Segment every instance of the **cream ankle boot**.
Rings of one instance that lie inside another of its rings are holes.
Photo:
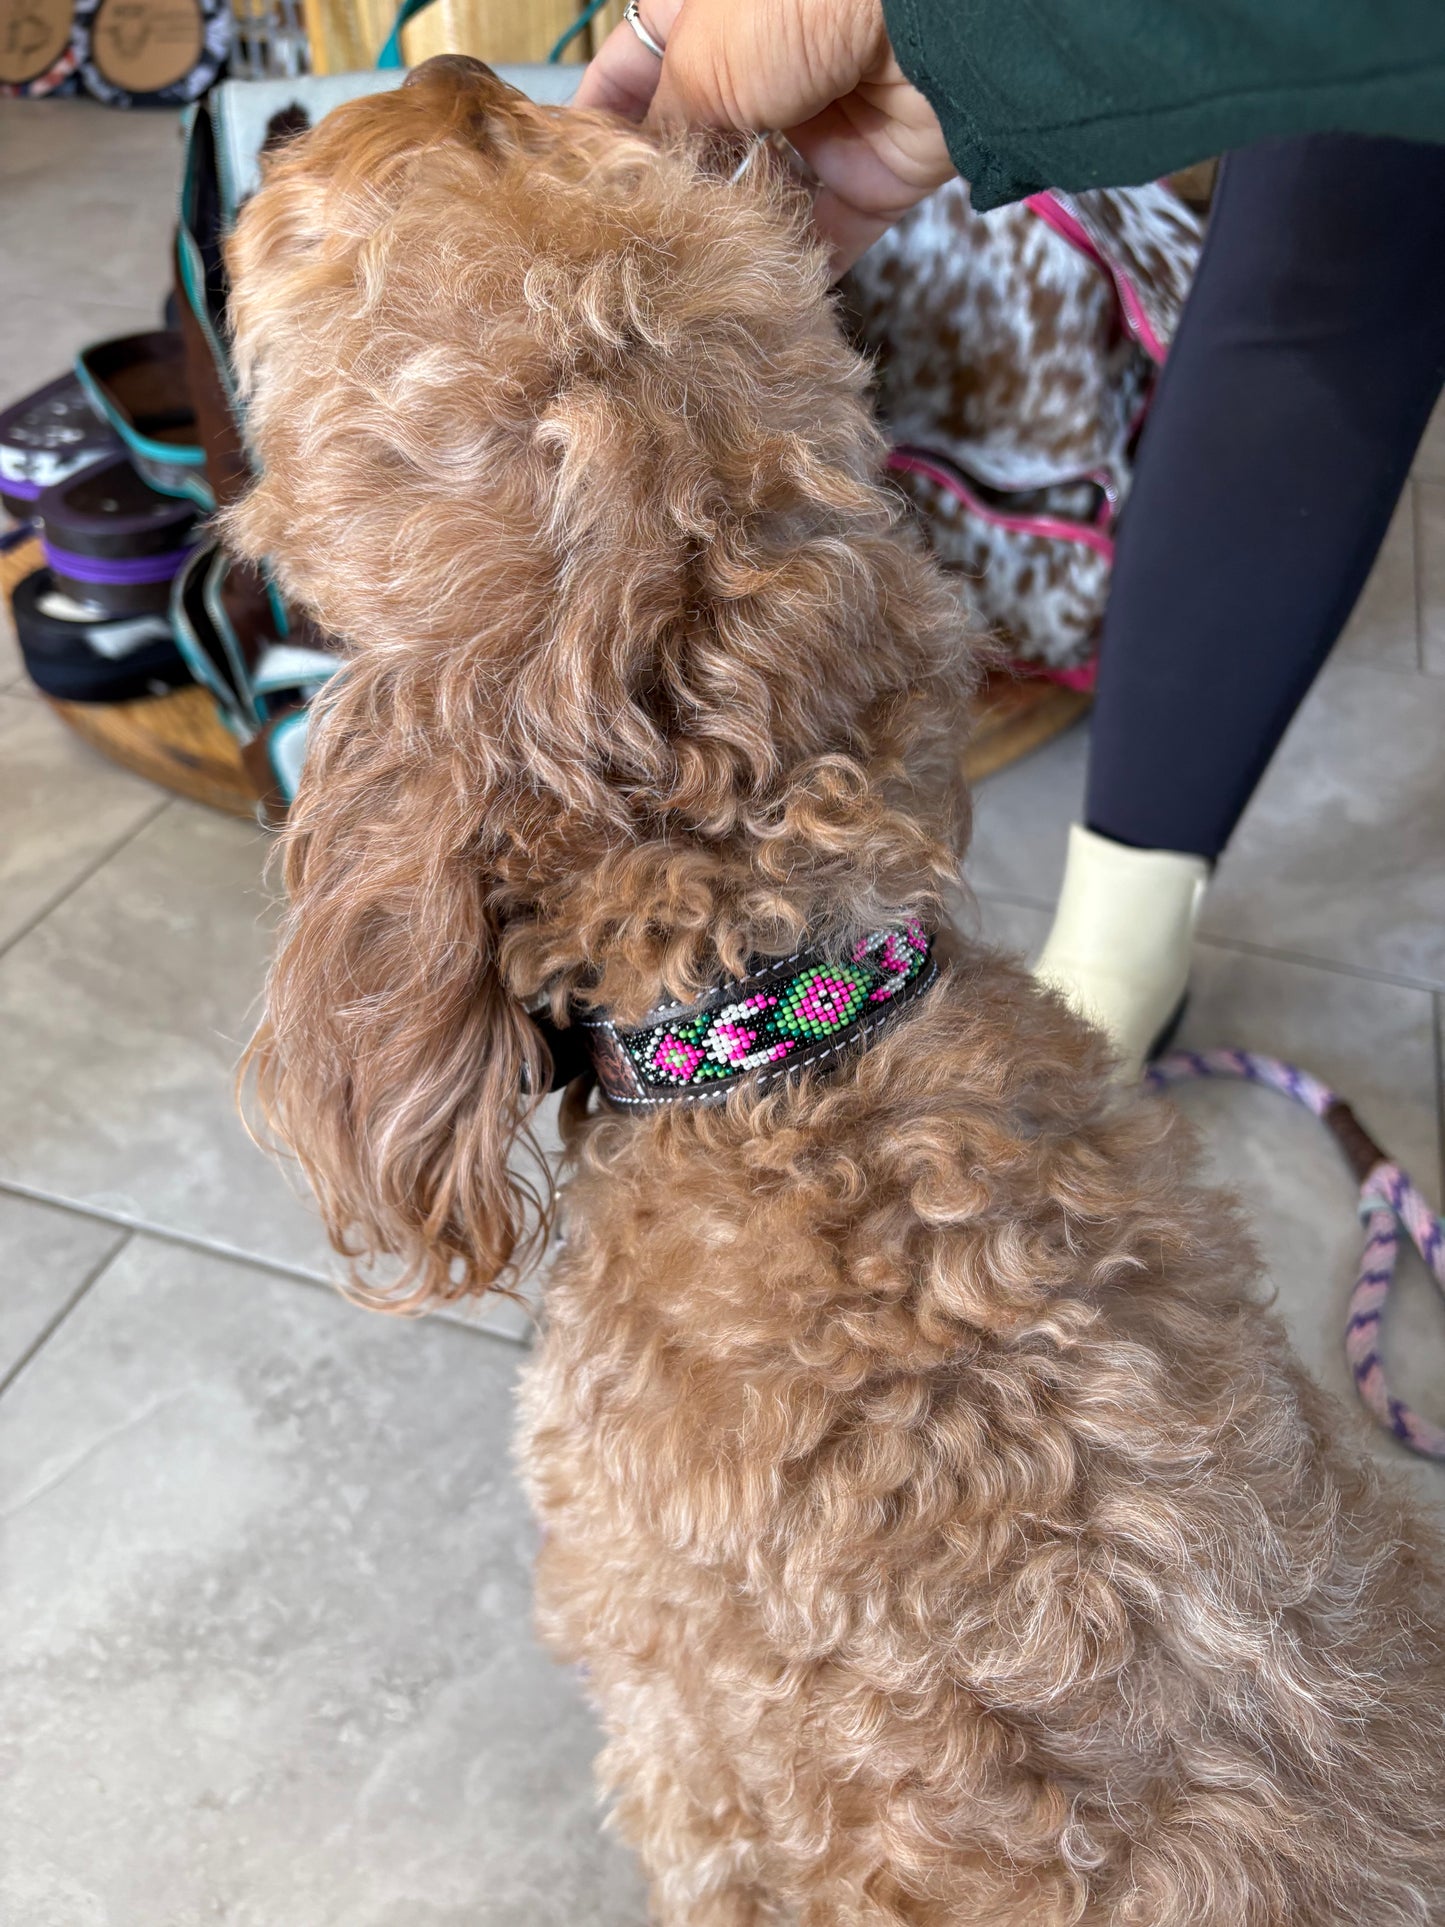
[[[1169,851],[1144,850],[1122,845],[1076,824],[1071,827],[1065,875],[1051,932],[1033,971],[1038,979],[1060,993],[1079,1014],[1106,1031],[1119,1056],[1123,1074],[1132,1080],[1140,1074],[1148,1051],[1181,1002],[1187,987],[1195,926],[1210,868],[1201,857]]]

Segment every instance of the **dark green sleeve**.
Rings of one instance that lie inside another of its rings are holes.
[[[884,0],[889,31],[899,62],[937,111],[954,162],[973,186],[975,205],[985,209],[1041,189],[1134,184],[1263,137],[1339,130],[1445,142],[1445,0]]]

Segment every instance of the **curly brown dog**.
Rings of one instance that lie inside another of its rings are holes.
[[[1439,1564],[1429,1534],[1336,1430],[1257,1297],[1251,1246],[1165,1104],[1115,1092],[1101,1044],[1017,969],[981,948],[938,940],[939,976],[830,1063],[633,1110],[577,1082],[568,1101],[567,1241],[547,1284],[545,1337],[526,1384],[523,1462],[541,1524],[540,1624],[558,1652],[581,1661],[610,1737],[601,1772],[671,1927],[979,1922],[995,1927],[1393,1927],[1442,1919],[1445,1693]],[[400,1256],[394,1299],[416,1306],[503,1284],[536,1251],[546,1207],[509,1162],[552,1075],[538,1005],[561,1026],[604,1009],[623,1042],[662,999],[701,1000],[772,959],[864,956],[871,932],[944,932],[967,816],[954,776],[969,657],[954,601],[896,515],[865,401],[866,369],[841,341],[795,195],[760,166],[735,185],[708,151],[528,103],[475,64],[438,62],[402,90],[343,106],[272,165],[231,247],[238,352],[262,476],[229,531],[354,651],[319,710],[285,853],[291,908],[254,1053],[264,1105],[314,1183],[335,1241],[359,1263]]]

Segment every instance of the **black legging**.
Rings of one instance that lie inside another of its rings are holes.
[[[1445,148],[1337,135],[1256,145],[1225,162],[1198,274],[1160,384],[1124,521],[1103,633],[1086,805],[1088,826],[1124,844],[1219,856],[1288,723],[1351,612],[1381,543],[1445,374]]]

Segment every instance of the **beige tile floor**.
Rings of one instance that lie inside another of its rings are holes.
[[[484,1330],[368,1318],[326,1290],[328,1261],[312,1215],[234,1121],[229,1076],[260,986],[272,910],[260,833],[159,794],[94,757],[64,732],[23,683],[10,637],[0,635],[0,1505],[7,1519],[0,1575],[0,1920],[22,1927],[179,1927],[221,1919],[240,1927],[533,1927],[642,1920],[633,1866],[600,1829],[588,1773],[596,1736],[576,1682],[537,1655],[527,1627],[528,1524],[506,1457],[518,1318]],[[1439,1199],[1445,940],[1445,421],[1438,416],[1370,587],[1243,825],[1211,896],[1186,1041],[1239,1043],[1294,1056],[1336,1082]],[[163,289],[178,147],[175,120],[66,103],[0,103],[0,401],[51,375],[84,339],[151,323]],[[1216,1168],[1244,1193],[1296,1344],[1363,1437],[1340,1363],[1339,1334],[1357,1246],[1350,1183],[1316,1123],[1265,1094],[1218,1086],[1185,1094]],[[1025,953],[1040,940],[1084,772],[1082,730],[983,787],[972,872],[978,928]],[[1388,1347],[1406,1393],[1445,1413],[1445,1312],[1417,1266],[1406,1273]],[[1423,1496],[1445,1510],[1445,1472],[1407,1465]]]

